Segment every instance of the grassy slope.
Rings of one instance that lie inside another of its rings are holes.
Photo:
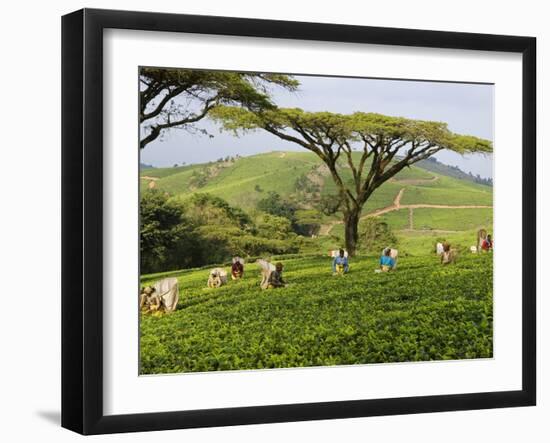
[[[155,183],[155,188],[169,192],[178,198],[185,199],[193,192],[207,192],[214,193],[225,199],[230,203],[251,210],[259,199],[264,197],[268,191],[278,191],[283,197],[295,191],[294,183],[300,175],[309,173],[316,166],[321,165],[321,161],[312,153],[304,152],[272,152],[238,159],[232,166],[220,169],[219,174],[210,179],[207,186],[190,191],[190,181],[194,170],[201,169],[205,165],[192,165],[175,168],[156,168],[141,171],[141,175],[160,177]],[[402,187],[406,188],[401,204],[417,203],[458,205],[463,204],[471,204],[492,205],[492,188],[435,174],[414,166],[401,171],[392,181],[387,182],[374,192],[365,206],[364,212],[368,212],[391,205],[396,195]],[[322,190],[324,194],[335,192],[335,186],[331,178],[327,176]],[[417,184],[408,182],[408,180],[429,179],[438,175],[437,181]],[[351,180],[350,170],[343,168],[344,180]],[[140,180],[143,190],[147,184],[146,180]],[[256,191],[256,186],[260,186],[261,192]]]
[[[379,217],[379,219],[387,223],[394,231],[398,230],[409,229],[409,209],[400,209],[400,210],[387,213]]]
[[[205,186],[197,191],[214,193],[231,203],[246,208],[251,208],[270,191],[275,191],[284,196],[293,192],[296,179],[303,174],[307,174],[315,165],[314,158],[306,153],[296,153],[292,152],[282,153],[275,152],[256,156],[241,158],[231,167],[224,169]],[[261,187],[261,192],[256,191],[255,186]]]
[[[307,153],[288,152],[284,153],[274,152],[239,159],[229,167],[220,168],[218,174],[209,179],[207,186],[196,189],[189,189],[193,171],[202,169],[205,165],[192,165],[191,167],[175,168],[180,170],[175,173],[169,174],[156,181],[155,188],[169,192],[177,198],[184,200],[194,193],[201,192],[216,194],[230,203],[248,209],[252,209],[258,200],[262,199],[270,191],[277,191],[283,196],[294,191],[294,183],[301,174],[307,173],[317,164],[314,156]],[[260,192],[256,190],[256,186],[261,188]],[[143,171],[141,175],[147,175]]]
[[[419,203],[449,205],[493,205],[492,188],[487,186],[443,176],[439,176],[438,180],[418,186],[408,186],[401,201],[402,204],[415,204]]]
[[[193,172],[205,165],[192,165],[175,168],[141,170],[141,175],[160,177],[155,183],[155,188],[172,193],[176,198],[185,199],[193,192],[209,192],[220,196],[232,204],[250,210],[270,191],[276,191],[285,197],[295,191],[294,186],[297,177],[308,173],[321,164],[314,154],[306,152],[272,152],[238,159],[231,167],[223,168],[202,188],[191,191],[189,185]],[[492,205],[492,188],[487,186],[438,175],[415,166],[402,170],[392,181],[387,182],[375,191],[365,206],[364,213],[392,205],[395,197],[401,188],[405,188],[401,204]],[[483,226],[491,230],[492,220],[491,209],[430,209],[413,209],[414,229],[427,232],[399,231],[409,228],[408,209],[403,209],[380,216],[395,230],[400,242],[399,246],[403,252],[415,255],[421,254],[430,249],[434,241],[443,235],[429,230],[461,230],[461,233],[445,234],[446,239],[465,248],[475,243],[475,228]],[[331,232],[332,236],[321,237],[312,242],[306,239],[303,252],[316,252],[340,247],[343,239],[343,225],[335,225]],[[326,176],[322,193],[333,193],[335,189],[332,179]],[[324,223],[331,220],[340,220],[340,215],[329,217],[324,216],[319,222]],[[410,180],[428,180],[435,176],[439,177],[435,181],[415,182]],[[344,168],[343,176],[350,180],[350,172]],[[141,180],[142,190],[147,184],[146,180]],[[261,193],[256,190],[256,186],[261,187]]]
[[[426,230],[434,229],[464,231],[478,227],[483,227],[487,228],[493,225],[493,212],[492,208],[460,209],[455,209],[451,210],[445,209],[423,208],[418,208],[413,210],[413,224],[415,229]]]
[[[492,357],[492,255],[464,255],[453,267],[442,267],[435,256],[402,257],[397,272],[389,274],[375,274],[376,258],[357,258],[351,261],[351,273],[343,277],[331,277],[329,257],[314,257],[285,260],[285,278],[292,284],[284,289],[264,291],[259,290],[259,277],[255,265],[248,265],[243,281],[233,282],[219,289],[204,289],[207,277],[206,269],[177,272],[181,297],[177,312],[159,317],[141,316],[141,374],[196,371],[287,367]],[[151,277],[143,276],[142,284],[150,283]]]
[[[455,231],[468,231],[477,229],[481,227],[491,229],[493,222],[493,213],[492,208],[463,208],[449,209],[427,208],[416,208],[412,210],[413,218],[413,229],[420,231],[442,230]],[[386,222],[394,231],[405,230],[409,229],[409,208],[404,208],[400,210],[389,212],[378,217],[380,220]],[[335,227],[334,232],[339,234],[343,234],[343,228]]]

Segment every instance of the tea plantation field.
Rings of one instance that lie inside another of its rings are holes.
[[[267,195],[269,191],[274,191],[287,198],[297,191],[295,182],[299,177],[307,175],[320,185],[321,194],[333,194],[337,192],[335,184],[326,171],[319,169],[323,163],[311,152],[276,151],[243,157],[228,163],[197,164],[168,168],[153,168],[140,171],[141,177],[140,184],[142,192],[151,185],[150,178],[154,179],[153,188],[167,192],[175,199],[183,202],[196,192],[209,193],[222,198],[232,205],[248,210],[255,208],[256,203]],[[474,183],[431,172],[414,165],[399,172],[393,179],[386,182],[371,195],[364,208],[364,214],[391,205],[400,190],[406,188],[401,204],[405,204],[492,205],[492,188]],[[199,187],[194,182],[197,173],[207,170],[212,167],[209,178]],[[342,176],[345,182],[351,180],[351,171],[343,163],[342,168]],[[301,195],[300,200],[307,205],[314,205],[313,197]]]
[[[255,264],[245,265],[245,279],[216,289],[205,289],[209,268],[143,276],[141,284],[148,284],[167,275],[179,277],[180,301],[176,312],[158,317],[142,315],[140,324],[141,340],[141,373],[146,374],[338,365],[492,357],[492,255],[462,255],[454,266],[441,267],[436,256],[401,257],[397,272],[376,275],[377,257],[364,257],[352,259],[350,274],[342,277],[331,276],[329,257],[299,256],[280,260],[285,264],[285,278],[289,284],[286,288],[262,291],[259,287],[259,272]]]

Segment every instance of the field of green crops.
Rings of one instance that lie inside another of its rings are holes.
[[[440,175],[437,181],[414,186],[408,186],[401,201],[402,205],[425,203],[443,205],[492,205],[493,201],[492,188],[482,185],[463,181]]]
[[[291,285],[283,289],[263,291],[259,288],[259,271],[254,264],[247,265],[244,279],[217,289],[206,289],[208,271],[216,265],[142,277],[142,285],[149,284],[168,275],[179,277],[180,302],[176,312],[159,317],[141,316],[141,374],[337,365],[474,358],[492,357],[492,255],[471,255],[469,248],[477,243],[477,232],[481,227],[492,231],[492,208],[463,208],[451,206],[492,206],[492,187],[438,173],[415,166],[403,170],[372,193],[363,210],[363,215],[392,205],[400,194],[400,204],[445,205],[449,208],[426,207],[404,208],[378,216],[393,230],[400,255],[399,271],[389,274],[376,274],[377,257],[353,258],[350,273],[344,277],[332,277],[330,270],[330,258],[317,255],[344,245],[344,226],[340,214],[326,215],[315,209],[319,195],[326,196],[336,193],[334,182],[321,167],[321,161],[310,152],[288,152],[266,153],[207,164],[142,170],[141,189],[151,187],[169,194],[173,200],[185,202],[196,192],[212,194],[243,210],[254,213],[260,200],[273,190],[288,199],[298,196],[303,204],[296,214],[300,220],[322,224],[329,227],[322,235],[301,238],[300,255],[279,258],[285,265],[285,276]],[[442,267],[434,253],[435,242],[446,240],[461,254],[456,265]],[[307,177],[319,186],[318,197],[313,193],[299,194],[298,179]],[[351,180],[351,172],[343,162],[341,172],[344,181]],[[203,184],[197,185],[202,173],[209,175]]]
[[[459,231],[483,227],[489,227],[493,225],[493,212],[492,208],[456,208],[452,210],[433,208],[417,208],[413,210],[413,221],[414,229],[421,230],[428,230],[435,229]]]
[[[481,227],[491,227],[493,224],[493,212],[492,208],[455,208],[451,209],[429,208],[414,208],[412,211],[412,228],[419,231],[436,230],[462,231],[479,229]],[[379,216],[379,220],[386,222],[394,231],[409,229],[410,225],[410,212],[408,208],[404,208],[396,211],[392,211]],[[343,226],[333,229],[332,233],[343,235]],[[475,245],[475,233],[471,240]]]
[[[180,300],[177,311],[158,317],[143,315],[140,322],[141,342],[141,374],[151,374],[184,372],[316,366],[492,357],[492,254],[472,255],[462,254],[455,265],[441,267],[436,256],[401,257],[397,272],[376,275],[377,257],[364,257],[352,259],[350,273],[342,277],[331,276],[329,257],[301,256],[279,260],[285,264],[285,277],[289,284],[286,288],[262,291],[259,287],[259,271],[254,264],[246,265],[244,279],[216,289],[205,289],[209,269],[198,269],[169,273],[179,278]],[[165,275],[142,276],[142,284],[151,283]]]
[[[233,205],[249,210],[270,191],[275,191],[284,196],[288,196],[294,192],[296,179],[302,175],[307,175],[323,164],[312,152],[272,152],[243,157],[232,163],[219,168],[203,187],[197,188],[192,186],[193,175],[209,165],[199,164],[168,168],[154,168],[142,170],[140,174],[147,177],[156,177],[155,188],[169,193],[176,199],[184,201],[196,192],[215,194]],[[362,212],[366,213],[391,205],[400,189],[406,188],[401,204],[413,204],[417,203],[457,205],[492,205],[492,188],[434,173],[412,165],[398,173],[393,180],[387,181],[371,195]],[[337,191],[334,183],[327,174],[320,176],[322,194],[333,194]],[[351,180],[351,172],[343,163],[341,171],[344,181]],[[146,190],[149,183],[148,179],[140,179],[141,190]],[[414,180],[421,181],[414,184]]]

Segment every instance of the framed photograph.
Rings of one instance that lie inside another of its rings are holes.
[[[536,251],[535,38],[217,17],[84,9],[64,16],[62,22],[62,287],[62,426],[83,434],[93,434],[524,406],[536,404]]]

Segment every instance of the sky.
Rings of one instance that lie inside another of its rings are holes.
[[[451,131],[493,140],[494,85],[359,78],[305,76],[295,76],[300,85],[298,92],[289,92],[280,88],[272,88],[272,98],[279,107],[296,107],[308,111],[327,111],[348,114],[358,111],[371,112],[416,119],[446,122]],[[198,133],[192,134],[179,128],[166,131],[161,140],[157,139],[141,150],[140,162],[159,167],[164,167],[182,164],[202,163],[237,154],[244,156],[277,150],[290,150],[299,151],[304,149],[293,143],[284,141],[264,131],[259,130],[237,137],[230,133],[220,131],[214,122],[204,119],[198,126],[214,136],[213,138]],[[453,152],[441,151],[434,156],[441,162],[484,177],[493,177],[492,154],[475,154],[462,156]]]

